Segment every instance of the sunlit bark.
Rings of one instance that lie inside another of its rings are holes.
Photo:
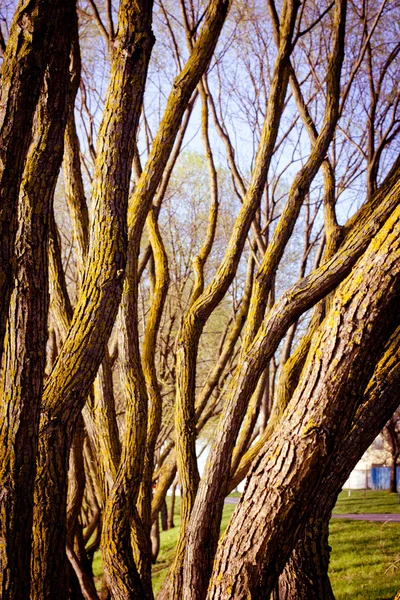
[[[400,385],[400,331],[398,327],[384,348],[375,368],[374,373],[366,388],[359,407],[353,419],[350,431],[331,458],[328,472],[319,484],[314,498],[310,516],[307,520],[290,558],[280,578],[279,584],[281,600],[308,598],[316,600],[333,598],[328,572],[330,550],[328,536],[328,527],[331,513],[339,493],[354,466],[381,430],[386,418],[398,407],[398,392]]]
[[[373,240],[351,274],[339,288],[335,295],[331,310],[314,338],[306,366],[279,430],[262,451],[252,467],[249,483],[218,550],[208,597],[213,598],[243,597],[271,592],[279,573],[283,568],[295,543],[299,530],[312,510],[312,493],[324,474],[327,458],[337,449],[348,432],[360,402],[365,383],[373,373],[373,368],[397,319],[391,308],[397,302],[400,288],[400,270],[398,232],[400,225],[400,209],[396,208],[382,229]],[[243,537],[253,540],[251,546],[243,543]],[[283,535],[285,544],[279,543]]]

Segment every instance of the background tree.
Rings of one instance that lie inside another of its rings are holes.
[[[397,468],[400,454],[399,437],[400,433],[399,428],[399,415],[397,410],[386,424],[382,432],[383,436],[389,447],[391,456],[390,485],[390,491],[393,493],[397,493],[398,489],[397,480]]]

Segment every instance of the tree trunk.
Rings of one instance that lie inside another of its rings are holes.
[[[328,542],[329,528],[329,515],[317,518],[314,513],[307,521],[301,535],[283,572],[279,578],[279,600],[335,600],[328,575],[329,558],[331,549]]]
[[[174,482],[171,488],[171,492],[170,505],[168,513],[168,516],[167,529],[171,529],[175,527],[174,522],[175,499],[176,493],[177,481],[174,481]]]
[[[91,243],[86,264],[86,270],[70,329],[55,366],[46,384],[42,405],[38,465],[35,489],[34,556],[32,568],[32,600],[65,599],[67,592],[65,584],[66,564],[65,544],[66,540],[65,520],[68,459],[69,450],[76,423],[103,356],[105,347],[112,329],[122,294],[122,283],[126,261],[127,239],[126,214],[135,137],[140,115],[148,62],[153,41],[151,31],[142,31],[141,15],[137,16],[138,6],[126,0],[120,4],[118,35],[113,47],[111,74],[103,118],[97,139],[97,159],[92,190],[92,207]]]
[[[394,455],[392,458],[392,461],[390,473],[390,492],[392,493],[396,493],[398,492],[397,483],[397,473],[398,455]]]
[[[151,530],[151,534],[152,556],[152,563],[155,564],[156,562],[160,547],[160,526],[159,519],[156,519],[152,525]]]
[[[316,600],[332,597],[328,574],[328,566],[330,549],[328,545],[328,527],[330,516],[338,495],[353,468],[378,434],[398,405],[398,395],[400,367],[398,359],[400,344],[400,328],[397,328],[385,348],[364,394],[361,405],[354,417],[350,432],[331,459],[327,476],[319,483],[312,501],[312,512],[301,534],[279,581],[282,595],[279,600],[290,598],[308,598]]]
[[[198,522],[198,531],[193,527],[195,536],[211,539],[205,528],[215,514],[217,498],[220,504],[218,517],[222,512],[221,497],[226,490],[221,490],[221,482],[226,476],[226,464],[223,458],[230,453],[237,431],[238,424],[267,361],[272,357],[284,333],[297,316],[301,305],[302,311],[312,306],[335,288],[352,269],[361,253],[365,251],[372,237],[387,220],[393,218],[394,211],[399,199],[400,189],[398,178],[400,159],[398,159],[375,195],[348,224],[344,241],[340,249],[334,256],[312,273],[283,294],[265,318],[246,356],[246,360],[239,364],[231,385],[231,392],[226,403],[218,430],[218,437],[213,446],[214,458],[210,458],[196,500],[199,509]]]
[[[160,510],[161,522],[162,531],[165,531],[169,529],[168,524],[168,510],[167,505],[165,500]]]
[[[397,207],[345,282],[338,288],[330,311],[313,340],[308,362],[281,426],[254,464],[247,486],[218,550],[208,594],[209,599],[257,597],[271,593],[277,578],[288,559],[301,529],[312,511],[314,491],[325,473],[332,453],[345,439],[361,399],[360,395],[368,382],[380,353],[395,323],[390,321],[398,316],[392,310],[399,298],[400,278],[400,207]],[[251,539],[251,545],[243,541]]]
[[[0,359],[3,349],[3,343],[8,315],[8,308],[14,280],[15,261],[14,244],[17,227],[17,212],[19,190],[26,157],[32,138],[32,124],[45,73],[57,42],[64,42],[64,52],[68,52],[69,38],[68,26],[70,19],[67,14],[74,2],[59,3],[51,0],[38,0],[27,4],[21,0],[18,5],[11,27],[1,71],[0,124],[0,142],[1,150],[0,175]],[[60,105],[60,117],[63,112]]]
[[[29,573],[33,511],[33,495],[38,437],[39,411],[45,369],[48,308],[48,263],[47,252],[49,220],[55,187],[62,159],[64,129],[66,118],[66,103],[69,81],[68,77],[70,34],[74,20],[74,2],[65,2],[58,12],[47,7],[41,18],[55,20],[52,26],[53,38],[50,63],[47,67],[34,119],[30,145],[21,182],[18,212],[18,234],[15,246],[16,259],[14,277],[15,285],[11,298],[0,386],[2,401],[0,416],[0,453],[1,457],[0,480],[0,536],[2,540],[0,555],[0,596],[6,600],[30,597]],[[24,109],[29,111],[32,98],[28,97]],[[0,294],[2,303],[6,292],[2,289]],[[7,211],[1,211],[2,219]],[[37,25],[33,22],[34,34]]]

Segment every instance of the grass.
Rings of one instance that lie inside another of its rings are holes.
[[[333,512],[341,514],[381,513],[400,513],[399,496],[385,491],[359,490],[353,490],[349,497],[347,489],[339,495],[335,508]]]
[[[400,524],[394,523],[379,523],[332,519],[330,526],[330,544],[332,548],[330,567],[330,575],[333,589],[337,600],[392,600],[400,588],[399,537]],[[385,513],[400,513],[398,495],[383,491],[351,491],[351,496],[346,489],[340,494],[333,512],[338,514]]]
[[[330,525],[330,544],[332,548],[330,571],[331,580],[336,600],[392,600],[400,588],[400,556],[399,543],[400,523],[378,523],[333,519]],[[379,491],[352,491],[349,497],[347,490],[340,494],[334,512],[339,514],[354,513],[399,513],[400,509],[397,495]],[[179,496],[175,506],[175,528],[161,533],[159,558],[153,568],[153,585],[155,593],[159,590],[172,562],[179,529]],[[235,505],[225,505],[221,527],[224,531],[235,508]],[[101,565],[100,558],[96,556],[94,566],[95,572],[101,574]]]
[[[100,551],[96,551],[94,555],[93,560],[92,566],[94,578],[95,585],[97,590],[100,591],[102,583],[102,577],[103,573],[102,564],[101,554]]]
[[[332,520],[330,526],[330,544],[332,548],[330,567],[330,577],[336,600],[392,600],[400,588],[400,570],[395,562],[398,557],[399,547],[399,523],[371,523],[359,521],[337,520]]]

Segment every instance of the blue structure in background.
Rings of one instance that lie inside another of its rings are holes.
[[[390,485],[390,467],[371,467],[371,485],[372,489],[379,490],[384,490],[389,489]],[[400,466],[396,466],[398,487],[400,483]]]

